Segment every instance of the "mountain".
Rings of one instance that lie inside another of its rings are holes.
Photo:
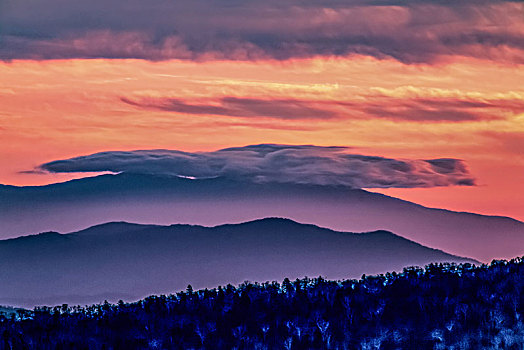
[[[220,178],[194,180],[174,177],[122,173],[117,175],[103,175],[44,186],[28,187],[0,186],[0,237],[5,238],[45,231],[69,232],[107,221],[128,221],[142,223],[166,224],[181,223],[211,226],[229,223],[238,223],[265,217],[284,217],[341,231],[361,232],[365,231],[388,230],[429,247],[441,249],[455,255],[468,256],[484,262],[494,259],[508,259],[524,254],[524,223],[510,218],[489,216],[427,208],[416,204],[380,194],[341,186],[327,186],[271,183],[261,184],[234,181]]]
[[[183,225],[162,226],[122,223],[107,223],[69,234],[51,232],[0,241],[0,303],[28,307],[40,304],[84,304],[111,300],[135,300],[150,294],[168,293],[185,289],[189,283],[196,288],[214,287],[230,283],[237,284],[246,280],[265,281],[322,276],[332,279],[355,278],[365,274],[383,273],[414,265],[422,266],[432,262],[470,262],[474,261],[425,247],[386,231],[363,233],[338,232],[311,225],[300,224],[287,219],[270,218],[239,224],[210,227]]]

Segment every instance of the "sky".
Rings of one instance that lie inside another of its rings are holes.
[[[87,175],[83,173],[40,173],[32,171],[41,164],[99,152],[161,149],[201,152],[264,143],[349,147],[349,153],[398,159],[421,160],[447,158],[460,160],[474,179],[474,185],[462,186],[451,183],[444,186],[411,188],[369,188],[372,190],[433,207],[524,219],[524,86],[524,3],[516,1],[342,0],[316,1],[194,0],[190,1],[96,0],[3,0],[0,5],[0,184],[39,185]]]

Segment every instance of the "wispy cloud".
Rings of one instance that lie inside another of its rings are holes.
[[[452,122],[501,119],[509,115],[524,112],[524,101],[520,100],[495,99],[451,98],[400,98],[379,97],[372,99],[366,103],[362,103],[355,107],[372,117],[376,117],[396,120],[419,121],[435,122],[439,121]]]
[[[458,185],[473,186],[475,181],[461,160],[447,158],[427,160],[406,160],[362,155],[350,153],[351,148],[341,147],[325,147],[309,145],[288,145],[262,144],[257,145],[224,149],[212,152],[201,152],[193,153],[174,150],[147,150],[123,152],[119,151],[105,152],[43,164],[37,169],[57,173],[84,172],[99,172],[103,171],[137,173],[178,176],[189,178],[223,177],[241,181],[331,185],[342,185],[354,188],[429,187]]]
[[[265,117],[283,119],[329,119],[339,116],[336,112],[328,109],[316,108],[312,101],[305,101],[293,99],[264,99],[252,98],[224,97],[217,100],[208,101],[203,103],[186,101],[172,98],[160,99],[143,99],[139,101],[135,101],[127,98],[121,98],[122,101],[128,104],[144,108],[161,110],[187,114],[206,115],[216,115],[236,117]]]
[[[501,99],[500,100],[447,98],[395,98],[378,95],[368,96],[364,99],[343,101],[331,100],[309,100],[273,98],[250,98],[229,96],[219,98],[186,100],[168,97],[162,98],[155,97],[121,98],[124,103],[145,109],[150,109],[192,115],[211,115],[235,117],[262,117],[292,120],[299,119],[367,119],[380,118],[394,120],[426,122],[456,122],[499,119],[507,115],[524,112],[524,101]]]
[[[432,1],[422,0],[400,1],[368,1],[354,0],[310,1],[278,0],[254,1],[226,0],[222,1],[202,0],[168,1],[117,0],[111,1],[50,0],[43,2],[8,1],[0,13],[0,59],[117,58],[135,58],[152,60],[183,59],[203,60],[212,59],[252,60],[269,58],[280,60],[318,56],[368,55],[379,58],[393,58],[406,63],[434,62],[452,56],[466,56],[518,63],[524,63],[524,4],[519,1]]]

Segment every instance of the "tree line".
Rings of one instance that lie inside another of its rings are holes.
[[[493,261],[490,265],[452,264],[432,264],[422,268],[415,267],[405,268],[402,272],[363,277],[359,280],[330,281],[322,278],[286,279],[282,282],[248,283],[194,291],[190,285],[185,291],[170,295],[151,296],[137,302],[111,304],[107,302],[84,307],[76,306],[38,307],[31,311],[21,310],[12,315],[0,315],[0,346],[4,349],[313,349],[509,349],[520,350],[524,348],[524,259],[518,258],[509,261]]]

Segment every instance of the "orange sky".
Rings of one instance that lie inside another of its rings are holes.
[[[203,62],[176,61],[154,62],[135,60],[102,60],[15,61],[0,64],[0,183],[20,185],[42,184],[67,179],[70,175],[19,174],[44,162],[102,151],[162,148],[195,151],[208,151],[224,147],[263,143],[334,145],[353,146],[356,153],[401,158],[432,158],[449,157],[465,159],[479,186],[420,189],[388,189],[381,192],[430,206],[489,214],[505,215],[524,220],[524,121],[524,70],[519,66],[464,58],[436,65],[406,64],[391,60],[379,60],[367,57],[321,58],[303,60],[240,62],[223,61]],[[192,106],[208,105],[221,107],[222,99],[230,97],[268,101],[283,101],[333,113],[332,118],[208,115],[165,110],[173,99]],[[441,120],[422,120],[416,117],[422,114],[442,116]],[[137,104],[124,103],[122,98]]]

